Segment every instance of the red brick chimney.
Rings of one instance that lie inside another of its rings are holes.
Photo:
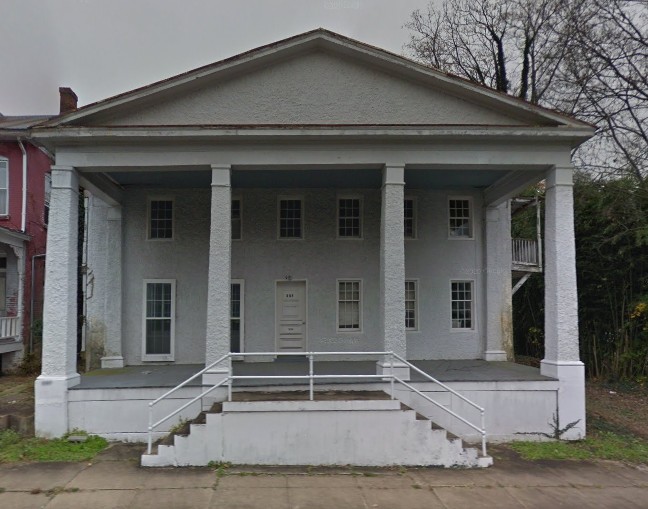
[[[71,88],[65,87],[59,87],[60,103],[60,110],[59,114],[64,114],[73,111],[77,109],[77,105],[78,97]]]

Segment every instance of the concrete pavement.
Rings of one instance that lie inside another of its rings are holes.
[[[648,508],[648,467],[632,467],[613,462],[522,461],[506,450],[494,449],[495,465],[488,469],[473,470],[441,469],[283,468],[232,467],[218,470],[204,468],[162,469],[143,469],[138,464],[142,446],[115,444],[90,463],[39,463],[16,465],[0,465],[0,509],[27,508],[68,509],[139,508],[172,509],[227,508],[300,509],[313,508],[405,508],[447,509],[464,508],[576,508]]]

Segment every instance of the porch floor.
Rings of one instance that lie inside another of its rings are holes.
[[[82,374],[80,383],[72,388],[73,390],[163,387],[174,387],[202,369],[204,365],[194,364],[173,364],[171,365],[138,365],[112,369],[101,369]],[[549,381],[553,379],[540,374],[539,369],[510,362],[492,362],[481,360],[419,360],[410,362],[420,369],[443,382]],[[282,375],[295,376],[308,374],[308,360],[298,357],[278,358],[272,362],[234,362],[234,375]],[[376,374],[376,361],[329,361],[315,362],[314,368],[315,374],[339,375],[350,374]],[[306,380],[240,380],[235,382],[235,387],[249,387],[287,385],[305,385]],[[352,379],[335,379],[315,380],[316,384],[353,383]],[[411,382],[422,382],[427,380],[416,372],[412,372]],[[200,377],[187,385],[194,386],[202,385]],[[362,383],[372,383],[365,380],[361,380]]]

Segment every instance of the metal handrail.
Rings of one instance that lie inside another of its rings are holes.
[[[485,412],[483,408],[448,386],[412,364],[399,355],[391,352],[247,352],[245,353],[229,353],[223,356],[161,396],[149,403],[147,453],[152,454],[152,435],[155,428],[210,393],[214,390],[227,384],[228,390],[228,400],[232,402],[232,382],[236,380],[271,380],[275,379],[292,380],[309,380],[309,399],[314,400],[314,379],[389,379],[391,387],[391,398],[395,400],[394,381],[399,383],[470,427],[480,433],[482,444],[482,454],[486,457],[486,443]],[[481,427],[477,426],[428,396],[408,383],[397,377],[394,373],[394,363],[395,359],[457,397],[479,411],[481,420]],[[249,357],[270,356],[307,356],[309,361],[309,375],[234,375],[232,368],[232,357]],[[314,356],[341,356],[373,356],[377,355],[389,357],[390,374],[360,375],[346,375],[342,374],[326,375],[315,375],[314,370]],[[153,407],[161,401],[201,375],[225,361],[228,360],[228,375],[211,387],[154,423],[153,418]]]

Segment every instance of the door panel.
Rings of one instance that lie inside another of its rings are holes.
[[[305,350],[305,343],[307,327],[306,320],[306,282],[278,282],[276,289],[276,339],[278,351],[301,351]]]

